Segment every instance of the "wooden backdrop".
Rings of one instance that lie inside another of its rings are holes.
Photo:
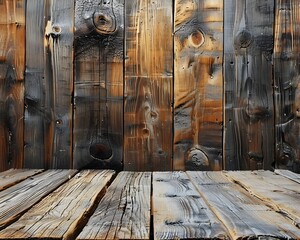
[[[270,169],[277,166],[300,172],[300,21],[299,2],[294,0],[95,0],[0,0],[0,171],[13,167],[40,168],[112,168],[118,170],[210,170],[233,169]]]

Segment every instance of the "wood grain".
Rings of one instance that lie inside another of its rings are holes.
[[[61,185],[74,175],[76,174],[77,170],[49,170],[36,176],[31,177],[26,180],[0,192],[0,231],[8,225],[17,220],[21,215],[44,197]]]
[[[151,180],[151,173],[143,172],[121,172],[108,189],[107,192],[87,224],[78,237],[79,240],[88,239],[150,239],[150,202]]]
[[[275,173],[285,177],[298,183],[300,183],[300,174],[295,173],[288,170],[281,169],[277,169],[276,168]]]
[[[0,191],[5,189],[18,183],[24,180],[37,174],[42,172],[44,170],[40,169],[10,169],[6,171],[0,173]]]
[[[288,169],[294,171],[300,172],[300,89],[300,71],[298,67],[300,60],[299,56],[300,44],[299,28],[300,18],[299,2],[294,0],[286,1],[276,0],[275,19],[274,54],[274,81],[275,119],[275,132],[276,154],[276,167]]]
[[[274,23],[274,0],[229,0],[224,2],[224,53],[225,115],[224,146],[224,168],[233,170],[266,169],[270,169],[274,159],[274,120],[272,76],[273,27]]]
[[[188,175],[210,207],[227,228],[232,239],[268,239],[287,238],[298,239],[300,236],[300,229],[293,225],[293,222],[289,219],[274,211],[262,201],[252,196],[246,191],[238,185],[229,180],[222,172],[187,172]]]
[[[125,45],[126,49],[125,64],[124,107],[124,169],[133,171],[144,170],[142,171],[168,170],[172,170],[172,123],[173,85],[173,50],[172,23],[173,19],[172,6],[172,0],[158,1],[160,0],[134,0],[125,2]]]
[[[0,160],[0,172],[12,168],[23,168],[23,148],[24,144],[23,137],[23,123],[24,101],[24,79],[25,57],[25,0],[12,0],[8,1],[1,1],[0,4]]]
[[[117,170],[122,170],[123,142],[123,52],[124,24],[124,0],[102,1],[98,0],[94,1],[77,0],[75,8],[75,69],[74,96],[74,161],[73,168],[87,167],[92,168],[109,168]]]
[[[114,171],[108,170],[86,170],[79,173],[66,183],[49,195],[23,215],[19,220],[0,232],[0,239],[25,239],[74,239],[86,223],[89,216],[96,207],[105,192],[105,188],[114,175]]]
[[[222,59],[223,53],[223,0],[217,0],[213,1],[207,0],[175,0],[175,11],[174,42],[175,46],[174,53],[175,58],[174,71],[174,162],[174,170],[222,170],[222,141],[223,99],[222,95],[223,91]]]
[[[196,190],[188,176],[183,172],[153,172],[153,213],[154,239],[224,239],[228,238],[227,230],[210,209],[205,201]]]
[[[232,172],[227,173],[226,175],[230,176],[233,180],[237,182],[254,195],[264,201],[275,210],[283,213],[293,220],[295,225],[300,226],[300,210],[299,206],[300,194],[300,185],[286,178],[269,171],[239,172]]]

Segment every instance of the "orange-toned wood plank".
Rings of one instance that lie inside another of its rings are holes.
[[[124,108],[124,169],[129,170],[172,170],[172,115],[173,93],[173,48],[172,27],[173,23],[172,0],[158,1],[160,0],[133,0],[125,2],[125,45],[126,49],[125,66],[125,80],[124,93],[125,97]]]
[[[187,169],[192,170],[222,170],[222,150],[223,90],[222,59],[223,53],[223,0],[211,0],[175,0],[175,49],[174,96],[175,100],[174,111],[174,170],[181,170]]]
[[[24,144],[23,137],[23,123],[24,101],[24,79],[25,57],[25,0],[9,0],[0,2],[0,171],[1,171],[11,168],[19,168],[23,167],[23,148]]]

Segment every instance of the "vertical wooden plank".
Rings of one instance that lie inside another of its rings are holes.
[[[274,158],[274,126],[272,75],[273,28],[274,18],[274,1],[270,0],[229,0],[225,2],[224,25],[224,50],[225,54],[224,59],[225,91],[225,126],[224,147],[225,169],[270,169]]]
[[[24,88],[25,49],[25,0],[2,0],[0,3],[0,171],[10,168],[21,168],[23,165],[23,147],[24,143],[23,138]]]
[[[111,168],[117,170],[121,170],[122,166],[123,144],[123,43],[124,21],[123,16],[124,4],[124,0],[102,0],[92,1],[76,0],[75,13],[75,68],[74,105],[74,167],[79,168],[84,166],[95,168]]]
[[[175,0],[175,7],[175,83],[174,96],[175,94],[174,137],[174,168],[177,170],[189,169],[190,170],[222,170],[222,130],[223,118],[222,114],[223,104],[223,80],[222,69],[223,47],[223,0],[199,0],[195,1],[191,0]]]
[[[276,5],[275,14],[276,18],[275,27],[274,64],[275,98],[275,131],[276,153],[276,166],[280,168],[286,168],[290,170],[300,172],[300,76],[299,78],[300,71],[299,67],[300,59],[299,55],[300,47],[300,38],[299,33],[300,29],[299,25],[300,21],[300,15],[299,2],[295,0],[276,0]]]
[[[126,48],[125,67],[125,82],[124,93],[125,97],[124,106],[124,168],[128,170],[168,170],[172,169],[172,117],[173,92],[173,67],[172,8],[172,0],[158,1],[160,0],[133,0],[125,2],[125,44]]]

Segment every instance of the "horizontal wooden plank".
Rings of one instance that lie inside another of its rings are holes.
[[[76,174],[77,170],[49,170],[34,177],[32,177],[11,187],[0,192],[0,230],[4,228],[11,223],[19,218],[23,213],[50,193],[74,175]]]
[[[283,169],[277,169],[276,168],[275,173],[285,177],[298,183],[300,183],[300,174],[295,173],[291,171]]]
[[[199,191],[211,208],[222,222],[225,224],[230,233],[232,239],[272,238],[285,238],[300,239],[300,229],[293,225],[292,221],[291,221],[264,204],[264,202],[252,196],[237,184],[231,181],[221,172],[187,172]]]
[[[150,235],[150,203],[151,181],[151,173],[143,172],[121,172],[114,181],[101,201],[98,207],[86,226],[80,234],[77,239],[83,240],[84,239],[149,239]]]
[[[299,184],[292,181],[286,178],[276,174],[269,171],[253,171],[255,172],[246,171],[242,172],[238,171],[232,171],[225,174],[232,178],[232,179],[240,184],[245,188],[252,194],[266,202],[276,210],[282,212],[287,215],[294,220],[295,224],[300,227],[300,210],[299,206],[300,200],[300,188]]]
[[[0,232],[0,239],[8,239],[13,237],[15,239],[33,238],[38,239],[74,239],[83,227],[87,221],[87,218],[96,207],[105,191],[105,188],[112,178],[114,174],[114,171],[108,170],[86,170],[77,174],[76,176],[49,195],[23,215],[19,220]]]
[[[188,177],[184,172],[155,172],[153,175],[153,199],[154,239],[198,239],[206,238],[223,239],[228,238],[227,231],[223,225],[209,208],[203,199],[197,191]]]
[[[22,181],[43,171],[42,169],[10,169],[6,171],[0,173],[0,191],[5,189]]]

